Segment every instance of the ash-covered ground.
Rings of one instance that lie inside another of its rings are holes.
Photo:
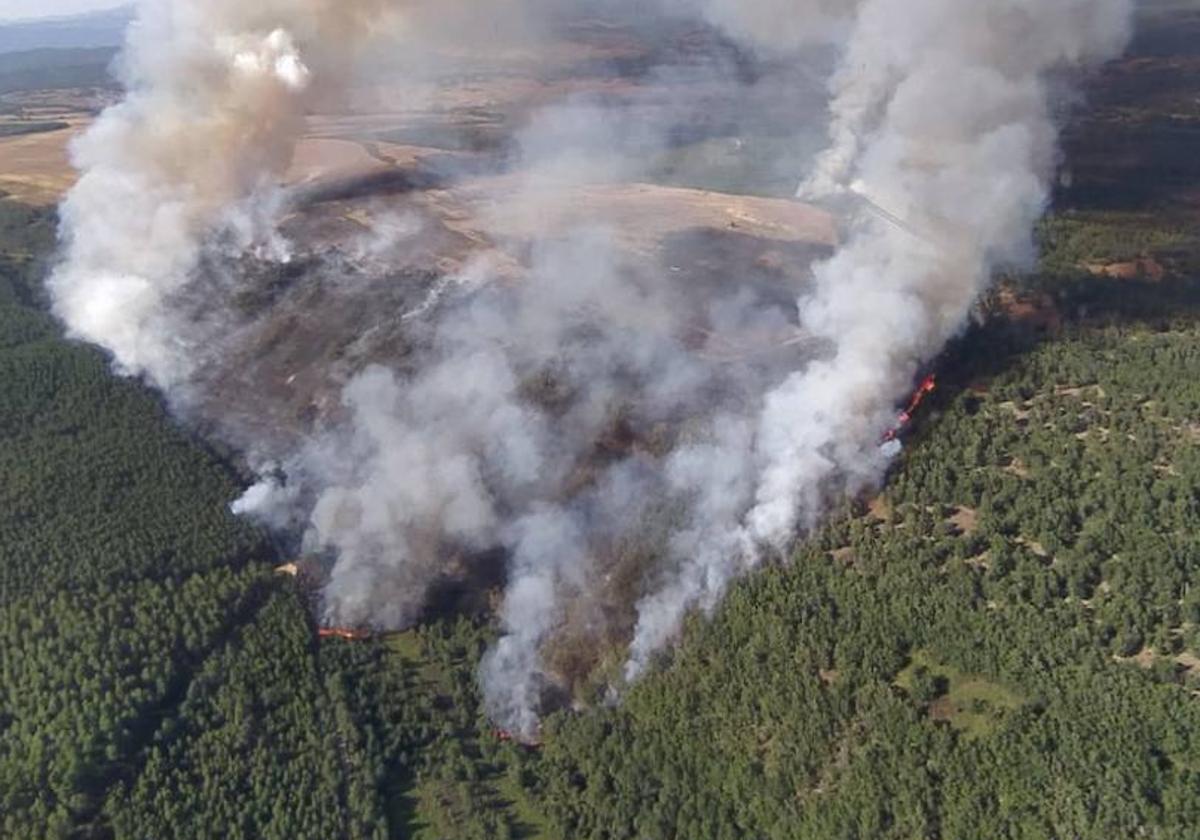
[[[457,341],[509,359],[513,394],[497,412],[528,411],[530,425],[544,425],[543,463],[515,490],[506,475],[484,474],[478,480],[501,508],[516,508],[534,493],[589,520],[578,540],[580,577],[556,584],[559,607],[527,648],[545,660],[522,710],[563,702],[588,682],[612,680],[636,622],[638,598],[674,573],[662,564],[671,529],[687,518],[685,501],[648,504],[672,454],[703,442],[715,417],[753,414],[765,393],[825,348],[800,329],[797,301],[809,289],[813,261],[831,256],[838,234],[833,216],[792,198],[804,148],[796,128],[819,107],[821,81],[791,62],[772,65],[744,54],[714,31],[694,23],[639,31],[577,23],[526,52],[454,65],[455,73],[413,80],[402,72],[357,88],[344,108],[310,115],[268,236],[257,229],[251,249],[233,230],[213,239],[176,308],[191,311],[193,323],[222,323],[193,348],[203,359],[184,392],[185,410],[203,429],[242,450],[268,476],[277,464],[295,480],[298,451],[306,472],[326,457],[351,462],[350,473],[298,486],[290,509],[321,509],[323,487],[370,483],[368,464],[406,447],[389,431],[375,454],[362,453],[363,409],[346,392],[372,370],[381,370],[416,402]],[[372,547],[371,592],[337,592],[337,567],[362,546],[322,553],[311,522],[275,522],[281,534],[332,574],[330,621],[396,628],[449,605],[500,606],[502,592],[513,587],[513,548],[445,524],[463,493],[416,469],[387,479],[397,534]],[[341,505],[323,529],[362,533],[362,504]],[[494,333],[464,338],[479,311],[517,320]],[[412,421],[436,453],[440,415]],[[450,459],[494,444],[473,438],[446,448]],[[419,499],[391,499],[393,482],[410,480]],[[499,472],[519,471],[514,459],[479,456]],[[487,376],[488,363],[469,362],[460,377]],[[523,435],[501,424],[485,436]],[[440,404],[453,382],[429,400]]]
[[[798,74],[794,65],[772,66],[746,55],[714,31],[691,23],[638,32],[596,22],[573,24],[529,52],[489,58],[447,76],[362,83],[342,110],[313,114],[296,152],[273,245],[249,253],[214,242],[200,268],[204,280],[188,291],[198,318],[229,317],[237,324],[201,371],[193,408],[199,420],[232,442],[278,458],[315,428],[337,422],[342,390],[354,376],[373,363],[413,372],[441,315],[489,284],[520,284],[531,270],[532,250],[588,232],[609,241],[621,274],[677,295],[680,307],[675,338],[713,365],[791,368],[811,347],[796,329],[796,299],[804,290],[812,260],[830,255],[837,235],[833,216],[792,199],[799,169],[795,126],[822,96],[816,71]],[[706,304],[723,291],[748,296],[779,317],[774,323],[716,323]],[[576,157],[563,161],[556,151],[570,147]]]

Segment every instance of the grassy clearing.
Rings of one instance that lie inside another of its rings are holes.
[[[386,646],[402,660],[406,663],[418,663],[422,660],[423,654],[422,644],[419,636],[415,630],[411,630],[387,635],[383,640]]]
[[[1043,267],[1050,270],[1072,271],[1086,263],[1126,261],[1146,256],[1176,257],[1182,252],[1191,254],[1200,249],[1200,240],[1189,222],[1181,219],[1176,223],[1155,214],[1105,211],[1063,213],[1048,217],[1040,223],[1038,231]]]
[[[968,674],[939,662],[928,650],[915,652],[909,664],[896,678],[895,684],[914,697],[920,693],[922,679],[935,687],[936,696],[928,701],[928,713],[932,719],[946,722],[969,739],[980,738],[991,734],[999,727],[1007,714],[1019,708],[1025,700],[1022,696],[1004,686],[978,675]]]

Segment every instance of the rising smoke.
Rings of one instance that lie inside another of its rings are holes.
[[[815,524],[834,501],[878,482],[888,463],[877,443],[916,372],[960,328],[995,267],[1028,262],[1031,226],[1045,207],[1057,147],[1049,90],[1054,76],[1118,53],[1127,37],[1131,0],[860,0],[662,0],[656,5],[594,0],[422,3],[397,0],[144,0],[122,64],[128,98],[102,115],[74,150],[82,178],[63,206],[63,260],[50,281],[57,311],[77,337],[108,347],[119,370],[152,380],[192,420],[220,411],[204,394],[254,328],[228,304],[249,282],[234,269],[213,280],[214,253],[286,266],[304,245],[281,235],[278,220],[298,207],[281,182],[310,112],[341,94],[391,50],[406,73],[437,78],[486,44],[526,55],[572,18],[606,16],[646,33],[682,17],[706,20],[740,45],[650,69],[621,97],[567,96],[528,116],[501,171],[471,187],[496,250],[442,274],[416,305],[385,316],[419,338],[401,366],[381,359],[329,374],[341,390],[340,403],[283,446],[262,432],[234,435],[265,475],[235,509],[302,536],[305,550],[334,559],[324,604],[329,621],[401,628],[419,620],[432,588],[455,567],[502,553],[506,568],[500,639],[482,662],[481,679],[491,714],[516,732],[533,733],[545,692],[571,671],[597,669],[604,650],[627,649],[623,670],[610,668],[609,681],[634,680],[675,636],[688,610],[712,610],[731,583]],[[827,148],[794,174],[803,200],[858,206],[836,251],[780,292],[746,281],[731,264],[721,283],[684,283],[629,244],[620,224],[587,210],[609,199],[605,187],[651,179],[655,160],[673,149],[678,129],[721,107],[732,122],[751,120],[806,85],[817,101],[790,110],[797,144],[828,128]],[[359,264],[422,245],[422,226],[400,217],[392,235],[345,248]],[[766,352],[725,353],[730,336],[772,336]]]

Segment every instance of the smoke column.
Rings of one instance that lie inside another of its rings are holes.
[[[711,607],[739,568],[754,565],[762,545],[783,549],[798,529],[811,529],[830,500],[877,482],[884,465],[875,442],[920,365],[931,359],[963,324],[996,265],[1028,265],[1032,254],[1031,227],[1045,208],[1057,147],[1047,74],[1093,63],[1120,53],[1129,36],[1132,7],[1128,0],[1008,0],[980,5],[948,0],[864,0],[858,6],[832,90],[830,144],[799,191],[802,198],[818,200],[853,195],[911,223],[898,225],[875,214],[864,215],[834,257],[816,268],[816,290],[800,302],[801,326],[837,347],[835,355],[798,371],[767,395],[755,436],[756,484],[753,508],[724,539],[703,541],[678,580],[643,602],[627,674],[634,676],[677,627],[684,612],[697,603]]]
[[[144,376],[168,390],[184,381],[207,334],[198,324],[182,331],[172,311],[173,300],[187,285],[204,237],[221,221],[243,230],[242,244],[255,237],[253,208],[239,205],[256,192],[269,190],[272,181],[287,165],[317,84],[334,84],[344,62],[383,17],[385,0],[143,0],[119,69],[128,91],[125,101],[105,112],[73,149],[73,162],[83,175],[62,206],[64,261],[50,281],[57,312],[77,336],[110,349],[120,370]]]
[[[1131,0],[868,0],[841,4],[824,0],[663,0],[653,9],[616,0],[422,4],[367,0],[146,0],[123,60],[128,98],[102,116],[74,150],[83,177],[63,206],[63,260],[51,280],[56,310],[76,336],[109,348],[120,371],[147,377],[183,407],[193,402],[199,360],[218,361],[236,329],[218,301],[196,301],[201,258],[213,249],[286,263],[294,247],[275,232],[285,197],[277,186],[315,101],[348,83],[357,53],[373,41],[409,47],[426,62],[425,43],[505,30],[514,39],[538,38],[548,13],[613,13],[649,27],[665,15],[704,18],[773,63],[810,78],[831,54],[837,63],[823,108],[809,118],[828,122],[828,146],[805,171],[799,198],[860,206],[840,244],[784,307],[730,280],[720,289],[684,289],[624,252],[611,225],[583,222],[549,234],[549,221],[563,218],[581,189],[646,177],[649,157],[669,147],[669,127],[637,122],[599,103],[576,100],[548,106],[522,129],[512,176],[481,188],[495,208],[488,235],[504,242],[514,218],[545,219],[519,282],[495,282],[501,268],[485,259],[441,280],[423,306],[395,314],[396,322],[421,322],[425,339],[410,370],[375,362],[345,377],[339,411],[280,457],[234,509],[302,534],[306,550],[335,558],[324,607],[328,620],[401,629],[418,620],[428,595],[451,561],[500,549],[508,562],[499,640],[482,662],[480,676],[490,714],[515,733],[534,734],[543,697],[574,645],[629,648],[620,680],[635,680],[674,637],[689,610],[712,610],[731,583],[816,524],[834,501],[878,482],[889,462],[877,444],[916,373],[960,328],[995,267],[1029,263],[1031,226],[1045,207],[1057,148],[1050,87],[1055,76],[1118,54],[1128,36]],[[803,337],[803,348],[766,362],[714,361],[714,339],[695,340],[696,325]],[[608,460],[597,458],[597,443],[619,425],[648,440]],[[661,71],[723,82],[735,71],[718,62]],[[699,100],[676,105],[682,116],[710,106]],[[266,462],[250,441],[250,460]]]

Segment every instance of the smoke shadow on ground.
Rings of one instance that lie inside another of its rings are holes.
[[[1056,193],[1055,206],[1116,210],[1141,210],[1181,203],[1195,207],[1200,199],[1200,99],[1195,95],[1200,84],[1200,9],[1163,16],[1148,12],[1140,16],[1134,41],[1125,58],[1110,64],[1082,89],[1086,110],[1069,124],[1062,139],[1069,174]]]
[[[1066,206],[1116,210],[1147,210],[1178,202],[1200,204],[1200,156],[1195,152],[1200,146],[1200,124],[1182,124],[1172,120],[1156,120],[1146,125],[1121,125],[1087,124],[1075,127],[1065,135],[1064,144],[1068,157],[1074,161],[1071,185],[1059,188],[1055,203]]]
[[[460,616],[471,617],[491,614],[496,606],[491,602],[495,594],[504,591],[508,583],[508,554],[502,547],[462,555],[431,586],[422,612],[418,620],[418,626]]]
[[[319,183],[297,189],[294,199],[297,207],[301,209],[338,201],[347,201],[371,197],[383,198],[445,187],[450,181],[448,175],[431,170],[407,168],[368,174]]]
[[[1050,327],[1045,321],[998,313],[982,323],[973,323],[961,336],[950,342],[937,363],[939,388],[927,403],[934,413],[946,409],[964,392],[984,387],[1044,344],[1054,341],[1066,332],[1115,326],[1140,326],[1158,332],[1167,332],[1182,323],[1200,323],[1200,278],[1184,277],[1159,282],[1121,280],[1087,275],[1059,283],[1053,295],[1041,293],[1045,304],[1056,308],[1059,324]],[[914,435],[919,438],[922,430],[918,424]]]

